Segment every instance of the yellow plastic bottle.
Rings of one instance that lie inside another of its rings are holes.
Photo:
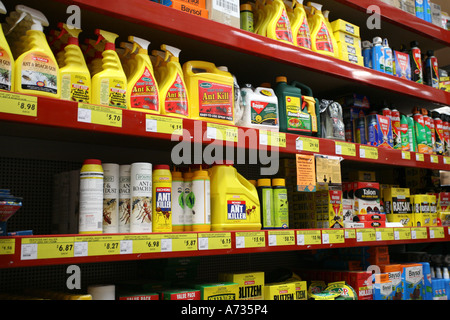
[[[322,5],[313,2],[309,2],[308,5],[310,5],[312,9],[312,14],[310,22],[311,28],[311,36],[312,50],[319,53],[329,56],[335,57],[336,55],[337,47],[333,45],[333,35],[329,28],[325,18],[322,12]]]
[[[231,125],[234,125],[234,80],[231,73],[219,69],[211,62],[193,60],[186,62],[183,66],[183,71],[187,87],[189,94],[191,111],[190,112],[192,119],[202,120]]]
[[[30,29],[26,31],[26,39],[27,43],[24,46],[25,50],[15,61],[15,80],[14,89],[16,92],[57,98],[60,98],[60,89],[58,88],[59,78],[59,67],[53,53],[50,48],[43,30],[43,26],[48,26],[48,21],[44,15],[39,11],[22,5],[17,5],[16,11],[27,15],[32,19],[33,23]]]
[[[14,91],[14,75],[15,77],[14,68],[14,59],[11,50],[3,32],[3,30],[0,26],[0,65],[2,66],[0,69],[0,90]],[[6,8],[0,0],[0,14],[6,14],[7,12]]]
[[[335,55],[334,55],[337,59],[341,58],[339,56],[339,49],[337,41],[334,35],[333,29],[329,20],[329,16],[330,12],[329,10],[324,10],[323,13],[325,20],[327,24],[328,30],[329,30],[332,42],[335,49],[334,51]]]
[[[161,114],[186,118],[190,118],[189,92],[186,86],[182,69],[179,60],[180,49],[164,44],[160,47],[165,53],[165,57],[166,63],[161,67],[166,68],[161,71],[161,81],[158,82],[160,97],[160,108]]]
[[[273,39],[287,43],[293,44],[292,28],[288,17],[286,8],[284,2],[281,0],[274,0],[272,4],[271,15],[267,25],[267,37]]]
[[[104,41],[96,41],[91,39],[87,39],[85,40],[88,46],[86,54],[86,56],[89,56],[89,60],[87,61],[90,72],[92,77],[97,73],[103,70],[102,63],[103,65],[103,58],[102,54],[105,49],[105,45]]]
[[[152,232],[172,232],[172,202],[171,198],[172,190],[172,176],[169,165],[155,165],[152,175],[152,194],[153,198],[152,203],[153,215]]]
[[[211,183],[211,231],[234,230],[261,230],[260,204],[256,187],[241,175],[237,171],[231,164],[226,163],[224,164],[216,164],[210,169]]]
[[[264,11],[264,0],[256,0],[254,6],[254,33],[259,34],[259,30],[263,21],[265,16]]]
[[[273,0],[265,0],[263,4],[262,3],[261,16],[260,21],[257,30],[257,34],[267,37],[267,27],[269,22],[272,15],[273,5],[272,6]]]
[[[60,70],[60,79],[61,99],[85,103],[90,103],[91,99],[91,76],[83,54],[79,46],[78,36],[83,30],[61,23],[57,26],[61,29],[61,33],[66,33],[69,35],[67,44],[64,48],[64,62]]]
[[[310,50],[312,49],[311,44],[311,36],[310,29],[307,17],[307,14],[303,5],[303,0],[293,0],[293,11],[292,28],[294,43],[296,46]]]
[[[155,79],[153,67],[148,52],[148,47],[151,42],[134,36],[130,36],[128,40],[133,44],[132,53],[137,48],[137,52],[134,58],[135,63],[129,78],[128,80],[127,97],[127,103],[128,109],[158,114],[160,113],[159,102],[159,90]]]
[[[92,103],[95,104],[122,108],[126,108],[127,104],[126,100],[127,84],[127,79],[122,67],[120,60],[115,50],[115,41],[119,35],[99,29],[96,29],[95,33],[99,36],[98,41],[105,40],[105,49],[102,54],[102,70],[95,74],[92,78]]]
[[[133,48],[133,44],[132,44],[128,42],[122,42],[121,41],[120,46],[123,50],[123,54],[119,56],[125,73],[128,80],[132,76],[135,71],[136,62]]]

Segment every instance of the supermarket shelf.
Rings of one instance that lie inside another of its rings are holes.
[[[0,120],[5,124],[1,132],[6,135],[19,136],[24,133],[30,136],[39,137],[40,133],[46,132],[43,128],[48,128],[53,139],[63,137],[61,130],[70,130],[77,141],[93,141],[96,135],[106,134],[145,139],[151,139],[157,147],[167,148],[179,141],[205,145],[213,143],[225,147],[234,147],[259,151],[274,151],[284,155],[294,155],[298,153],[337,156],[346,160],[386,165],[423,168],[441,170],[450,170],[450,157],[426,154],[374,147],[347,142],[286,133],[272,133],[262,130],[226,125],[222,125],[204,121],[149,114],[131,110],[83,104],[51,98],[5,93],[1,93],[0,98],[4,105],[0,110]],[[25,105],[36,104],[32,114],[27,108],[18,107],[17,101],[24,101]],[[34,127],[33,132],[24,131],[17,123]],[[87,112],[91,115],[87,118],[83,115]],[[87,133],[84,138],[78,133]],[[10,122],[13,126],[6,126]]]
[[[401,244],[424,243],[450,241],[449,227],[404,227],[400,228],[329,229],[296,229],[245,231],[184,232],[137,234],[67,235],[32,236],[0,237],[0,268],[24,267],[63,264],[75,264],[100,262],[199,256],[302,250],[325,249],[346,247],[379,246]]]

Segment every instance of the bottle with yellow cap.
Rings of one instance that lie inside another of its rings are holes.
[[[210,194],[210,178],[207,170],[203,170],[200,165],[200,169],[195,171],[192,178],[192,192],[194,196],[194,202],[192,210],[193,219],[192,222],[192,231],[211,231],[211,217]]]
[[[184,195],[184,180],[181,172],[174,170],[172,172],[172,198],[171,196],[172,202],[172,231],[177,232],[184,231],[184,208],[185,204]]]
[[[153,217],[152,232],[172,232],[172,202],[171,198],[172,192],[171,193],[172,185],[172,177],[169,165],[155,165],[152,175],[152,193]]]
[[[261,220],[262,228],[265,229],[274,228],[274,206],[273,190],[271,186],[271,179],[257,179],[257,187],[261,208]]]
[[[190,171],[186,172],[185,171],[183,175],[184,183],[184,231],[192,231],[193,215],[193,209],[194,201],[195,201],[193,197],[194,195],[192,191],[192,180],[194,173]]]
[[[273,197],[274,209],[274,228],[281,229],[285,229],[289,228],[289,216],[288,203],[287,190],[285,184],[285,179],[279,178],[275,178],[277,179],[272,179]]]

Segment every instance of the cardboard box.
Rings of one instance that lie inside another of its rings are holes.
[[[404,79],[411,80],[411,72],[410,57],[408,53],[406,53],[394,50],[393,52],[394,64],[394,75],[400,78]]]
[[[201,298],[200,290],[186,289],[168,289],[161,292],[161,300],[200,300]]]
[[[117,300],[160,300],[160,297],[158,293],[154,292],[149,293],[139,292],[119,292],[117,296]]]
[[[389,280],[389,274],[385,273],[381,273],[379,274],[374,274],[373,293],[373,300],[391,300],[388,298],[392,296],[393,288],[392,281]]]
[[[291,282],[292,283],[274,283],[266,284],[264,289],[265,299],[263,300],[295,300],[296,294],[296,287],[295,283]]]
[[[343,20],[342,19],[338,19],[336,20],[331,22],[331,26],[334,33],[339,31],[347,33],[352,36],[359,38],[360,36],[360,30],[359,26]]]
[[[307,282],[296,279],[290,279],[285,282],[290,283],[294,283],[295,287],[295,295],[294,300],[307,300]]]
[[[239,293],[238,283],[224,282],[222,283],[212,283],[194,284],[194,288],[199,290],[201,294],[201,300],[237,300]]]
[[[389,279],[392,283],[393,288],[392,293],[388,298],[388,300],[402,300],[403,298],[403,288],[402,275],[403,269],[402,265],[398,264],[389,264],[387,265],[380,265],[380,269],[381,273],[386,273],[389,275]]]
[[[340,58],[341,60],[356,64],[362,66],[364,66],[364,60],[362,56],[360,55],[350,54],[352,53],[340,51]]]
[[[386,215],[384,214],[377,214],[371,213],[373,214],[365,214],[359,215],[357,216],[360,222],[385,222],[386,220]]]
[[[205,18],[208,18],[208,10],[204,8],[195,5],[189,4],[186,0],[186,2],[182,0],[171,0],[172,3],[169,6],[175,9],[197,16]]]
[[[348,271],[348,283],[356,292],[358,296],[358,300],[372,300],[373,298],[372,274],[373,272],[365,271]]]
[[[353,206],[355,215],[376,214],[380,214],[379,184],[380,183],[374,182],[362,182],[358,181],[353,183],[353,196],[354,202]]]
[[[442,28],[442,18],[441,7],[439,4],[433,3],[431,1],[430,5],[431,9],[432,23]]]
[[[420,194],[411,196],[411,200],[412,204],[414,220],[414,226],[437,226],[437,214],[435,205],[436,201],[436,195]]]
[[[424,284],[423,267],[421,264],[406,264],[402,265],[403,269],[402,273],[403,293],[403,300],[422,300],[422,292]]]
[[[338,46],[343,46],[344,44],[353,46],[361,48],[361,39],[358,37],[353,36],[345,32],[337,31],[339,32],[334,32],[333,34],[338,44]]]
[[[264,272],[251,272],[249,273],[223,273],[219,274],[219,281],[223,281],[237,283],[239,288],[239,293],[238,300],[264,300]]]
[[[361,47],[344,43],[340,42],[338,44],[338,51],[342,54],[348,53],[349,54],[360,56],[362,56],[362,54]]]
[[[223,1],[215,0],[206,0],[206,8],[209,13],[209,19],[214,21],[228,25],[233,27],[240,28],[240,4],[239,0],[227,0]]]
[[[401,222],[403,226],[413,226],[414,220],[411,204],[410,197],[410,192],[409,188],[389,188],[384,191],[385,203],[385,208],[388,222]]]
[[[438,215],[439,220],[441,221],[441,225],[444,226],[450,226],[450,212],[439,212]]]

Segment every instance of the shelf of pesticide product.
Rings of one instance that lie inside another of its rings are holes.
[[[68,235],[0,237],[0,253],[3,257],[1,268],[21,267],[28,266],[116,261],[209,255],[238,254],[243,253],[322,249],[332,248],[387,245],[449,241],[450,237],[448,227],[405,227],[401,228],[361,228],[339,229],[304,229],[210,232],[183,232],[138,234]]]

